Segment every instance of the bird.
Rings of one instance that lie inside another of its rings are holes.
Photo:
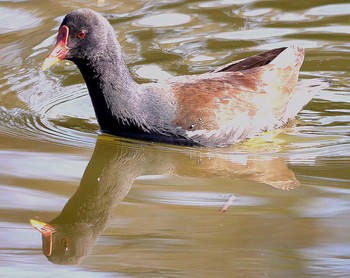
[[[56,44],[44,61],[42,67],[44,71],[63,59],[72,61],[80,71],[86,84],[101,132],[118,136],[156,142],[189,146],[214,147],[227,147],[283,126],[297,115],[302,108],[319,92],[329,86],[328,80],[321,78],[309,79],[298,81],[300,69],[304,59],[305,52],[303,48],[295,45],[277,48],[226,64],[208,72],[171,77],[162,81],[139,84],[132,77],[126,63],[122,49],[113,28],[106,18],[91,9],[81,8],[72,11],[65,16],[58,30]]]

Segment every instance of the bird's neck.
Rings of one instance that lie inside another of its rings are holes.
[[[110,45],[102,52],[98,56],[81,59],[73,60],[81,72],[87,85],[96,115],[102,131],[111,132],[119,130],[129,132],[125,129],[142,129],[142,119],[139,118],[141,102],[140,98],[138,85],[133,79],[130,74],[123,56],[119,43],[115,41],[114,43]]]

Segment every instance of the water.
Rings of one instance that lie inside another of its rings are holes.
[[[0,229],[0,266],[3,277],[57,276],[74,277],[327,277],[347,276],[350,272],[350,168],[350,69],[350,4],[346,1],[326,0],[304,1],[223,0],[211,1],[45,1],[1,1],[0,8]],[[202,73],[233,60],[276,47],[297,44],[306,48],[306,56],[300,78],[325,77],[332,82],[331,87],[321,93],[300,113],[298,118],[283,129],[229,148],[221,149],[188,148],[130,140],[100,134],[84,82],[73,64],[66,62],[54,67],[47,73],[41,72],[41,64],[54,42],[57,28],[65,13],[80,7],[92,8],[106,16],[113,26],[125,52],[132,75],[139,82],[155,81],[176,75]],[[47,242],[29,223],[29,218],[53,223],[57,232],[53,234],[53,249],[49,257],[44,256]],[[221,211],[227,205],[227,212]]]

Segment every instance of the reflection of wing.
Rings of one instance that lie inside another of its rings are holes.
[[[207,177],[242,178],[246,180],[267,184],[279,189],[288,190],[296,188],[300,185],[293,172],[287,166],[283,157],[268,157],[260,156],[250,157],[243,154],[234,155],[226,154],[228,155],[212,156],[207,156],[199,155],[197,160],[193,154],[191,159],[181,161],[181,166],[175,168],[178,175],[184,176]]]

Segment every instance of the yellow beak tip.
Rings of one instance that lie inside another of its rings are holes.
[[[55,57],[47,57],[44,61],[42,65],[42,70],[44,71],[46,70],[61,60]]]
[[[46,223],[42,222],[32,219],[30,219],[30,224],[34,227],[32,228],[40,229],[46,225]]]

